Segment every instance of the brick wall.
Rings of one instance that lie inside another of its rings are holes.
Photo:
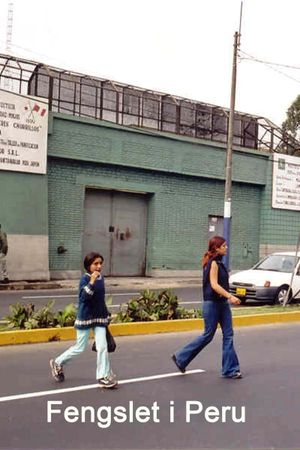
[[[147,274],[153,269],[190,270],[199,268],[200,255],[206,250],[208,230],[208,215],[223,215],[223,197],[224,183],[218,180],[213,181],[171,174],[167,175],[139,169],[126,168],[107,165],[50,158],[48,167],[49,193],[50,266],[51,270],[77,270],[81,265],[81,242],[83,231],[83,204],[85,187],[90,186],[135,191],[142,190],[153,194],[149,199],[147,262]],[[256,261],[258,253],[260,187],[236,184],[233,189],[233,207],[234,215],[232,230],[234,236],[239,236],[239,239],[233,239],[232,258],[234,267],[247,267]],[[253,253],[243,257],[241,253],[241,240],[252,245]],[[56,248],[63,244],[68,250],[65,254],[59,255]],[[250,192],[251,200],[247,199]]]
[[[83,210],[85,187],[149,192],[147,251],[147,273],[154,269],[191,270],[199,268],[199,260],[207,245],[209,215],[223,216],[224,192],[224,179],[226,150],[225,145],[165,134],[158,134],[144,130],[138,130],[98,121],[53,114],[48,149],[50,266],[51,270],[78,270],[81,266],[81,243],[83,231]],[[233,156],[232,229],[231,267],[235,269],[248,268],[258,260],[261,246],[267,244],[290,244],[297,233],[298,213],[283,211],[272,211],[270,204],[271,177],[269,155],[249,150],[236,149]],[[56,248],[63,244],[68,250],[65,254],[59,255]]]

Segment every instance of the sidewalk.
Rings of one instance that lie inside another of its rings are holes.
[[[199,277],[187,278],[174,278],[128,277],[105,277],[105,283],[106,289],[111,291],[123,289],[132,289],[140,291],[147,289],[166,289],[170,288],[201,287],[201,281]],[[46,289],[51,290],[53,289],[78,290],[79,280],[53,280],[51,281],[13,281],[8,284],[0,284],[0,291],[31,290],[39,290]]]

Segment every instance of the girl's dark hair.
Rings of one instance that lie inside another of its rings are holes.
[[[226,241],[223,237],[219,236],[215,236],[209,240],[208,247],[208,251],[203,255],[202,262],[202,267],[205,267],[210,258],[211,258],[218,255],[217,254],[216,250],[222,246]]]
[[[100,257],[103,263],[104,259],[103,256],[100,254],[96,252],[91,252],[87,254],[84,259],[84,267],[88,272],[89,270],[91,265],[95,260],[96,259]]]

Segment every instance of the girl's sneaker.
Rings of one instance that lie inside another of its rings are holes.
[[[99,386],[102,388],[113,388],[117,386],[118,385],[118,381],[114,377],[110,376],[106,377],[105,377],[98,380]]]
[[[51,372],[54,379],[59,382],[63,382],[65,378],[62,366],[57,364],[54,359],[51,359],[50,362]]]

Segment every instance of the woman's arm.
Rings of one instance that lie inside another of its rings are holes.
[[[212,261],[209,277],[210,277],[210,282],[212,289],[220,295],[226,298],[233,304],[239,304],[242,302],[238,298],[232,295],[221,286],[218,282],[218,266],[216,262]]]
[[[95,281],[91,282],[91,278],[87,278],[87,276],[83,276],[80,282],[79,293],[79,301],[82,302],[89,301],[89,299],[93,296],[94,292],[94,282]]]

